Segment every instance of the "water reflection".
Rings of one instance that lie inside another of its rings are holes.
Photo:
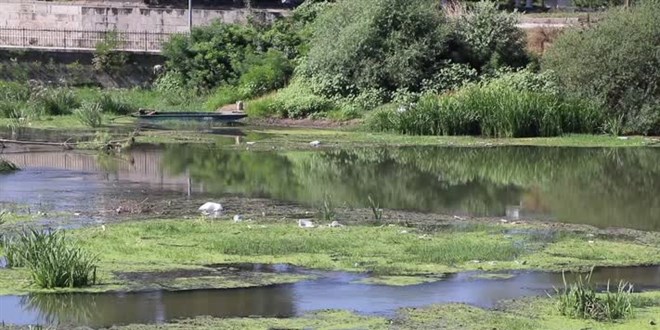
[[[318,203],[328,193],[339,202],[361,207],[368,206],[368,196],[373,196],[384,208],[447,213],[518,218],[553,218],[561,221],[590,224],[605,227],[610,226],[627,227],[648,230],[660,230],[660,196],[656,191],[660,185],[660,148],[611,149],[519,147],[484,148],[453,148],[425,147],[337,150],[317,152],[259,153],[221,151],[206,147],[172,146],[164,151],[164,166],[172,174],[189,173],[194,181],[204,183],[207,190],[220,193],[230,193],[273,198],[311,204]]]
[[[384,208],[461,215],[504,217],[512,219],[554,219],[565,222],[590,224],[602,227],[612,226],[660,231],[660,195],[656,193],[660,184],[660,148],[552,148],[530,147],[465,148],[420,147],[398,148],[380,148],[307,152],[294,151],[282,153],[220,150],[211,146],[176,145],[164,147],[151,146],[138,148],[121,157],[104,157],[73,152],[19,153],[2,155],[27,170],[13,174],[0,176],[0,201],[22,203],[40,200],[52,204],[76,207],[78,200],[93,203],[92,196],[109,195],[134,191],[154,198],[160,195],[171,199],[173,191],[200,198],[216,198],[226,195],[262,197],[317,206],[326,195],[331,195],[335,205],[367,207],[369,195]]]
[[[245,317],[249,316],[286,317],[323,309],[346,309],[361,313],[391,316],[401,307],[419,307],[435,303],[459,302],[489,308],[504,299],[544,295],[563,285],[562,275],[557,273],[532,272],[512,273],[513,278],[492,280],[475,277],[478,273],[466,273],[452,274],[438,282],[402,287],[358,284],[354,283],[366,275],[333,272],[317,280],[278,286],[223,290],[207,290],[176,292],[163,292],[88,294],[61,294],[22,296],[0,296],[0,322],[11,324],[37,324],[83,325],[99,327],[133,323],[158,323],[204,315],[219,317]],[[628,268],[607,268],[595,269],[592,281],[602,287],[610,280],[614,282],[623,279],[631,281],[637,289],[651,289],[660,287],[660,267],[632,267]],[[575,274],[567,274],[568,280],[572,281]]]

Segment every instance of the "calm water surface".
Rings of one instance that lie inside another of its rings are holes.
[[[658,231],[660,225],[660,148],[570,148],[524,147],[464,148],[440,147],[377,148],[345,150],[276,152],[224,151],[202,146],[177,146],[140,148],[120,157],[101,156],[72,152],[13,153],[3,155],[26,170],[14,174],[0,175],[0,202],[30,203],[65,210],[91,208],[103,204],[105,196],[126,193],[165,198],[184,195],[202,199],[232,195],[267,198],[309,205],[318,205],[325,196],[330,196],[336,205],[367,207],[369,195],[383,208],[460,215],[537,219],[589,224],[601,227],[620,227]]]
[[[294,284],[242,289],[164,292],[46,295],[18,296],[0,296],[0,322],[19,325],[42,324],[84,325],[98,327],[135,323],[162,323],[177,319],[208,315],[216,317],[243,317],[252,316],[275,317],[289,317],[324,309],[344,309],[366,314],[392,317],[401,307],[420,307],[436,303],[460,302],[488,308],[493,307],[502,299],[511,299],[527,296],[541,296],[554,292],[554,287],[563,287],[562,274],[535,272],[511,272],[512,278],[496,280],[476,278],[477,273],[465,273],[453,274],[438,282],[400,287],[359,284],[354,282],[364,279],[367,275],[334,272],[326,274],[319,279]],[[634,283],[637,289],[660,289],[660,267],[634,267],[630,268],[601,268],[594,271],[592,282],[604,286],[609,278],[614,281],[625,279]],[[567,273],[568,281],[576,275]]]

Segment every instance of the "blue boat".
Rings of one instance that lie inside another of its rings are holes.
[[[237,111],[227,112],[161,112],[141,109],[136,113],[131,115],[141,120],[157,121],[168,120],[195,121],[212,122],[234,122],[247,117],[246,113]]]

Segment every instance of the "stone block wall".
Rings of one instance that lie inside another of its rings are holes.
[[[16,27],[30,29],[59,29],[94,30],[145,31],[171,33],[188,31],[188,9],[154,8],[139,5],[130,2],[124,3],[112,1],[89,3],[71,2],[47,2],[33,1],[3,0],[0,4],[0,27]],[[193,25],[205,25],[217,19],[227,23],[244,23],[248,13],[246,9],[193,9]],[[258,9],[253,12],[262,19],[271,21],[285,12],[281,10]]]

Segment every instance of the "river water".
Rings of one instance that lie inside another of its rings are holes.
[[[137,200],[141,198],[165,198],[220,199],[224,196],[258,197],[310,206],[316,206],[328,197],[338,206],[368,207],[370,197],[384,209],[439,213],[461,216],[478,216],[514,219],[535,219],[587,224],[599,227],[618,227],[656,231],[660,229],[660,148],[571,148],[515,147],[471,148],[434,147],[380,148],[342,150],[274,152],[226,151],[204,146],[142,146],[118,157],[72,152],[9,153],[3,156],[25,169],[14,174],[0,175],[0,203],[18,203],[60,210],[81,211],[98,208],[108,209],[109,196],[130,195]]]
[[[356,283],[369,275],[338,272],[320,273],[318,279],[291,284],[241,289],[217,290],[200,290],[173,292],[163,291],[124,293],[0,296],[0,322],[19,325],[40,324],[57,324],[69,326],[84,325],[98,327],[136,323],[162,323],[179,319],[207,315],[217,317],[246,317],[251,316],[274,317],[289,317],[326,309],[344,309],[363,314],[393,317],[398,309],[404,307],[421,307],[431,304],[456,302],[491,308],[503,299],[513,299],[528,296],[543,296],[563,286],[562,273],[520,272],[501,273],[511,277],[504,279],[484,279],[474,272],[451,274],[437,282],[406,286],[369,285]],[[604,287],[610,279],[615,286],[618,280],[624,279],[635,283],[635,289],[660,289],[660,267],[631,267],[627,268],[606,268],[594,269],[591,282]],[[576,274],[566,274],[567,280],[572,281]]]

